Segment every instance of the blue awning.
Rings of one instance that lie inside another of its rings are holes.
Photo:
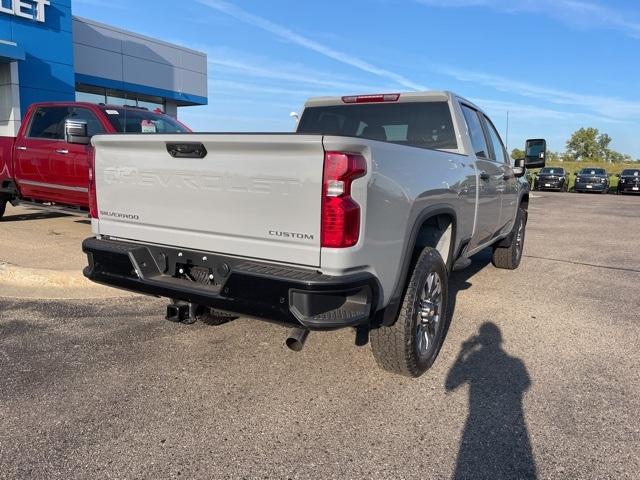
[[[8,61],[25,60],[25,52],[23,48],[19,47],[16,43],[0,39],[0,61]]]

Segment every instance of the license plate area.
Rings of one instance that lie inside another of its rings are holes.
[[[212,268],[204,266],[199,266],[187,263],[176,263],[174,277],[194,282],[202,285],[211,286],[216,286],[218,285]]]
[[[223,288],[231,274],[233,267],[237,260],[210,254],[178,249],[155,246],[148,246],[135,250],[136,263],[140,264],[143,257],[149,257],[145,264],[154,266],[146,271],[142,271],[143,277],[154,278],[159,281],[184,282],[194,287],[198,286],[218,291]]]

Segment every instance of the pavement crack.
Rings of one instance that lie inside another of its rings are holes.
[[[638,269],[619,267],[615,267],[603,265],[593,264],[581,262],[566,260],[553,258],[543,257],[531,255],[523,255],[524,257],[533,259],[550,261],[568,264],[575,265],[597,268],[605,269],[609,270],[622,271],[636,273],[640,273],[640,270]]]
[[[572,265],[580,265],[584,267],[603,268],[606,270],[618,270],[624,272],[640,273],[640,271],[636,268],[612,267],[605,265],[598,265],[594,263],[576,262],[569,260],[563,260],[559,258],[539,257],[535,255],[522,255],[523,257],[536,259],[537,260],[546,260],[550,262],[568,263]]]

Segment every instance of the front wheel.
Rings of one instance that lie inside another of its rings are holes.
[[[415,378],[420,376],[432,366],[440,351],[445,336],[448,319],[448,276],[446,266],[439,252],[433,248],[427,247],[421,253],[412,272],[398,317],[393,325],[380,327],[371,331],[370,335],[372,352],[378,365],[389,372]]]
[[[526,224],[527,212],[524,208],[519,208],[513,230],[511,234],[511,240],[508,246],[504,247],[494,247],[493,251],[492,260],[493,265],[497,268],[503,269],[514,270],[518,268],[521,262],[526,230]]]

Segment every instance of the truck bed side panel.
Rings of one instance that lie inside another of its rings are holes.
[[[411,234],[422,213],[431,208],[442,208],[452,211],[457,217],[456,242],[453,249],[458,249],[462,239],[472,236],[475,199],[476,172],[472,161],[463,155],[368,140],[326,136],[324,140],[325,149],[361,153],[371,161],[372,173],[365,178],[356,180],[352,188],[352,195],[359,204],[366,207],[363,213],[360,242],[346,254],[342,250],[322,248],[322,271],[327,274],[340,275],[356,267],[370,271],[380,280],[384,297],[380,299],[382,306],[388,302],[400,275],[406,248],[411,239]]]

